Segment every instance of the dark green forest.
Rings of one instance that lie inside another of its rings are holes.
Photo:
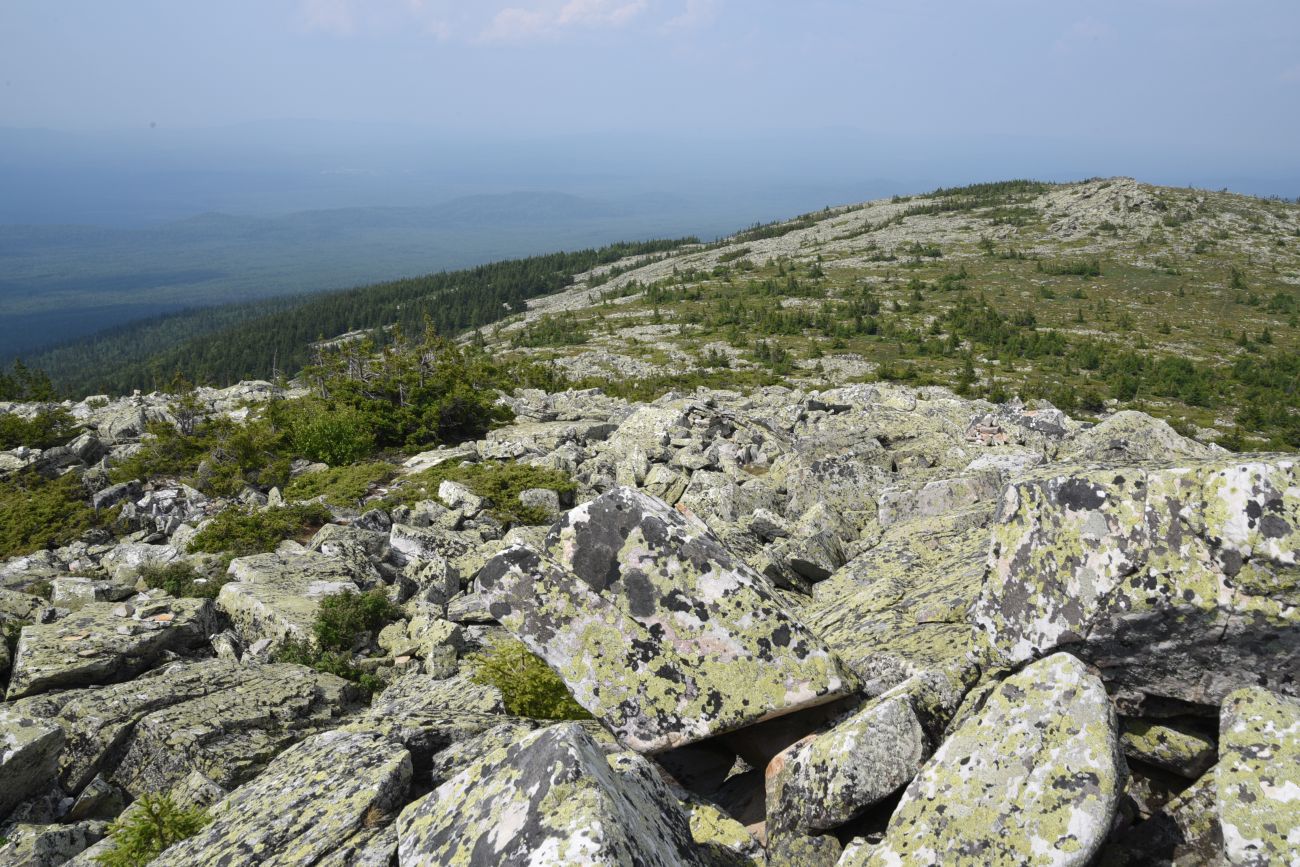
[[[428,321],[439,334],[449,336],[490,323],[523,309],[527,300],[559,291],[572,283],[575,275],[622,258],[653,256],[699,241],[695,238],[612,244],[604,247],[510,260],[458,271],[444,272],[306,297],[240,304],[162,317],[72,344],[30,359],[30,364],[48,374],[57,393],[73,398],[96,393],[128,393],[134,389],[149,391],[165,387],[178,372],[193,383],[223,386],[245,379],[270,379],[281,374],[292,376],[311,361],[311,343],[354,331],[371,331],[376,344],[383,345],[391,325],[419,334]]]

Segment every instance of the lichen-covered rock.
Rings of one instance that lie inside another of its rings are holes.
[[[53,780],[59,754],[64,742],[64,735],[61,729],[47,720],[29,717],[13,710],[0,709],[0,804],[0,822],[4,819],[19,802],[49,785]]]
[[[1203,444],[1178,434],[1167,422],[1137,411],[1126,410],[1115,413],[1096,425],[1076,433],[1062,449],[1062,459],[1080,463],[1103,462],[1119,464],[1131,464],[1136,462],[1201,461],[1212,460],[1225,454],[1221,448]]]
[[[1126,775],[1115,716],[1102,685],[1078,660],[1066,654],[1057,654],[1030,665],[998,686],[979,713],[964,721],[939,748],[910,785],[890,821],[884,842],[870,854],[867,864],[1022,865],[1086,865],[1108,834]]]
[[[1212,706],[1234,689],[1252,683],[1294,695],[1300,688],[1300,567],[1300,477],[1293,459],[1248,460],[1228,459],[1176,469],[1069,470],[1017,483],[1007,488],[994,534],[989,575],[972,616],[993,658],[1004,663],[1023,662],[1062,646],[1099,667],[1107,681],[1121,688]]]
[[[21,823],[10,829],[0,845],[0,862],[9,867],[56,867],[67,862],[103,838],[107,829],[107,823],[102,821],[84,821],[67,824],[42,824]]]
[[[700,851],[701,860],[709,867],[766,867],[768,861],[763,848],[742,824],[710,802],[692,797],[683,802],[682,806],[687,816],[692,837]]]
[[[824,644],[791,614],[768,583],[728,552],[705,526],[644,494],[621,487],[573,510],[550,530],[544,554],[516,546],[495,557],[478,576],[481,591],[490,597],[492,614],[559,672],[579,703],[608,725],[624,745],[640,752],[661,751],[829,701],[854,689],[856,682]]]
[[[129,683],[62,693],[45,702],[51,718],[66,732],[67,744],[59,764],[59,781],[71,794],[82,790],[97,773],[105,774],[137,796],[146,792],[166,791],[197,770],[215,783],[230,789],[254,775],[276,754],[295,741],[335,724],[339,716],[360,700],[356,690],[343,679],[296,665],[239,665],[218,659],[189,664],[177,664]]]
[[[400,867],[464,864],[550,865],[555,864],[637,864],[649,867],[700,864],[687,821],[674,797],[645,759],[630,756],[616,772],[600,749],[580,725],[570,723],[551,726],[484,757],[403,811],[398,820]]]
[[[213,606],[210,600],[168,599],[136,609],[134,616],[123,616],[123,610],[110,603],[91,603],[63,619],[51,623],[23,626],[16,650],[7,697],[8,701],[52,689],[125,681],[151,666],[167,651],[184,651],[204,645],[214,626]]]
[[[897,524],[885,530],[880,543],[813,588],[814,598],[799,615],[863,680],[869,694],[880,694],[919,672],[942,669],[955,660],[963,659],[973,649],[968,610],[981,591],[988,549],[988,532],[983,526],[986,515],[964,513]]]
[[[97,602],[116,602],[128,598],[134,594],[134,589],[111,581],[70,576],[55,579],[52,583],[51,603],[57,607],[73,610],[79,609],[88,603]]]
[[[407,749],[375,735],[337,731],[315,735],[280,754],[260,776],[238,788],[212,808],[213,821],[196,836],[167,848],[152,864],[156,867],[189,867],[193,865],[254,864],[283,867],[314,864],[341,845],[365,825],[395,810],[405,800],[411,779],[411,762]]]
[[[1300,702],[1259,688],[1247,688],[1233,693],[1224,700],[1220,720],[1220,761],[1215,770],[1216,799],[1228,863],[1253,867],[1300,863]]]
[[[331,595],[359,589],[349,569],[340,561],[322,554],[303,550],[295,555],[282,551],[234,559],[230,564],[229,573],[235,580],[222,587],[217,600],[217,607],[229,617],[241,639],[250,644],[261,639],[269,639],[276,644],[290,638],[314,641],[313,626],[322,599]]]
[[[1199,778],[1217,760],[1217,749],[1214,739],[1200,731],[1187,725],[1167,724],[1150,720],[1128,719],[1124,721],[1122,740],[1126,755],[1171,771],[1191,779]]]
[[[1106,845],[1098,855],[1097,867],[1221,867],[1225,864],[1222,832],[1217,813],[1213,772],[1209,772],[1167,803],[1148,819],[1129,828]]]

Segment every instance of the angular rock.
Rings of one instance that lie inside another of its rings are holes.
[[[57,607],[76,610],[91,602],[117,602],[135,595],[133,589],[114,582],[81,577],[61,577],[53,580],[51,602]]]
[[[1210,772],[1167,803],[1151,818],[1128,829],[1105,847],[1098,857],[1098,867],[1221,867],[1225,864],[1223,838],[1216,808],[1214,773]]]
[[[104,837],[108,826],[104,821],[84,821],[70,824],[44,825],[22,823],[10,829],[0,850],[0,862],[10,867],[55,867],[63,864],[86,850]]]
[[[1171,460],[1201,462],[1224,456],[1225,452],[1219,447],[1203,444],[1178,434],[1167,422],[1136,411],[1126,410],[1115,413],[1098,424],[1076,433],[1062,450],[1061,459],[1081,463],[1102,462],[1124,464],[1146,462],[1165,463]]]
[[[19,802],[49,786],[54,777],[59,755],[64,743],[64,733],[60,728],[47,720],[32,718],[10,709],[0,709],[0,782],[0,823]]]
[[[579,703],[603,721],[626,747],[642,752],[657,752],[830,701],[855,689],[856,683],[825,645],[791,615],[769,584],[723,548],[704,525],[639,492],[621,487],[573,510],[549,532],[544,554],[516,546],[495,557],[478,576],[479,586],[491,600],[491,613],[561,675]]]
[[[248,645],[265,638],[277,644],[290,638],[315,641],[312,629],[322,598],[344,592],[359,590],[350,570],[341,562],[324,555],[304,550],[295,556],[281,551],[234,559],[228,573],[236,580],[221,587],[216,606],[229,617],[239,637]]]
[[[1232,693],[1224,700],[1220,721],[1221,760],[1215,769],[1216,800],[1227,860],[1231,864],[1253,867],[1300,863],[1300,702],[1260,688],[1248,688]]]
[[[138,610],[135,619],[117,616],[111,603],[92,603],[63,619],[53,623],[24,626],[19,639],[7,695],[8,701],[52,689],[124,681],[152,666],[164,652],[190,650],[204,645],[214,626],[213,606],[210,600],[167,599],[160,604],[144,608],[144,616]]]
[[[990,573],[972,615],[992,656],[1002,665],[1022,662],[1061,647],[1098,666],[1109,683],[1121,688],[1202,705],[1215,705],[1234,688],[1257,684],[1291,695],[1300,691],[1300,593],[1300,476],[1294,459],[1268,458],[1246,461],[1234,458],[1174,469],[1061,470],[1007,487],[994,534]]]
[[[1214,739],[1197,730],[1187,726],[1169,725],[1147,720],[1129,719],[1124,721],[1122,740],[1126,755],[1192,779],[1198,778],[1216,762],[1217,748]]]
[[[194,837],[171,846],[150,864],[154,867],[190,867],[201,864],[253,864],[280,867],[314,863],[331,853],[363,827],[397,808],[406,797],[411,777],[410,757],[406,749],[375,735],[337,731],[320,734],[301,742],[280,754],[259,777],[239,787],[212,808],[213,821]]]
[[[872,702],[825,733],[808,737],[775,757],[766,769],[767,829],[769,835],[792,831],[804,832],[829,830],[844,824],[911,781],[930,752],[930,742],[906,694],[892,692]]]
[[[905,792],[890,822],[884,842],[868,856],[867,864],[1024,865],[1087,865],[1108,834],[1126,776],[1115,717],[1101,682],[1076,659],[1066,654],[1057,654],[1030,665],[998,686],[979,713],[963,722],[939,748]]]
[[[614,770],[595,741],[576,723],[564,723],[536,732],[506,748],[493,751],[403,811],[398,820],[399,862],[403,867],[451,864],[637,864],[651,867],[700,864],[685,815],[667,787],[645,759],[630,755],[619,771]]]

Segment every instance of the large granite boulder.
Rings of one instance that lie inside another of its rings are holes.
[[[217,607],[229,617],[241,639],[250,644],[263,638],[279,644],[287,639],[314,640],[313,627],[322,598],[343,592],[359,590],[350,569],[340,560],[305,549],[301,551],[282,550],[235,559],[230,563],[229,574],[235,579],[222,587],[217,599]]]
[[[726,550],[703,524],[642,493],[620,487],[572,511],[551,529],[543,552],[514,546],[490,561],[477,578],[482,592],[490,598],[492,615],[558,671],[580,704],[602,720],[627,747],[642,752],[658,752],[830,701],[853,690],[857,684],[829,649],[791,614],[767,581]]]
[[[0,822],[19,802],[45,788],[53,781],[59,753],[64,743],[64,732],[49,720],[34,718],[10,709],[0,709],[0,781]]]
[[[210,600],[164,598],[132,609],[107,603],[92,603],[56,622],[24,626],[18,642],[6,699],[11,700],[53,689],[125,681],[155,664],[164,653],[184,651],[203,646],[214,629],[214,610]]]
[[[1300,475],[1292,459],[1262,458],[1248,461],[1233,459],[1169,469],[1065,470],[1008,486],[994,533],[990,572],[972,616],[993,659],[1016,664],[1062,647],[1099,667],[1107,680],[1119,688],[1211,706],[1237,687],[1258,684],[1290,695],[1300,692],[1300,567]]]
[[[1300,702],[1259,688],[1248,688],[1230,694],[1223,703],[1220,721],[1220,761],[1214,773],[1218,812],[1228,864],[1254,866],[1300,864]]]
[[[190,867],[194,865],[249,864],[283,867],[321,863],[353,837],[397,809],[406,799],[411,779],[410,756],[402,746],[371,734],[337,731],[318,734],[280,753],[262,775],[238,788],[212,808],[213,821],[196,836],[169,847],[150,864],[154,867]]]
[[[616,771],[594,740],[576,723],[564,723],[535,732],[505,748],[497,748],[404,810],[398,820],[400,867],[459,864],[542,864],[641,865],[652,867],[700,864],[688,822],[671,792],[645,758],[623,755]]]
[[[995,688],[980,711],[964,719],[910,784],[890,821],[884,842],[864,860],[868,865],[927,864],[964,865],[1053,865],[1059,867],[1086,866],[1109,832],[1126,776],[1116,719],[1102,683],[1079,661],[1066,654],[1057,654],[1030,665]]]

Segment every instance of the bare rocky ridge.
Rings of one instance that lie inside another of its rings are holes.
[[[184,541],[223,505],[149,479],[115,493],[141,530],[0,563],[0,618],[22,622],[0,714],[7,864],[91,863],[109,821],[144,792],[207,793],[216,821],[158,863],[307,864],[599,863],[727,864],[1281,864],[1298,858],[1300,698],[1300,472],[1295,455],[1234,455],[1180,436],[1162,422],[1132,411],[1085,425],[1047,405],[991,404],[939,390],[872,384],[822,390],[695,391],[638,405],[591,391],[508,395],[518,420],[477,442],[412,458],[409,472],[440,461],[502,457],[565,469],[578,484],[577,504],[548,531],[484,520],[491,504],[452,484],[430,502],[385,512],[339,509],[313,542],[236,560],[215,604],[135,588],[138,564],[193,559]],[[345,587],[385,587],[405,615],[373,640],[370,666],[395,678],[369,709],[346,680],[268,658],[275,645],[305,631],[318,600]],[[508,716],[494,690],[468,680],[464,654],[509,631],[549,662],[595,721],[557,724]],[[93,411],[107,457],[135,447],[122,418],[166,414],[165,395],[113,401]],[[271,392],[263,383],[209,396],[210,413]],[[42,580],[61,588],[50,602],[29,592]]]

